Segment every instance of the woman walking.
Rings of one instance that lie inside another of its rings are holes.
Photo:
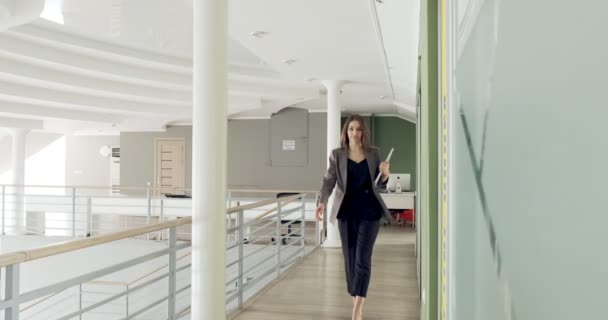
[[[341,240],[345,267],[347,290],[353,299],[352,320],[362,320],[363,306],[366,297],[371,275],[371,260],[374,244],[377,237],[381,218],[383,214],[390,220],[392,219],[377,189],[384,188],[389,176],[389,163],[380,161],[378,149],[369,144],[369,131],[363,118],[358,115],[352,115],[347,119],[341,132],[341,147],[332,151],[329,160],[329,167],[324,177],[316,212],[317,220],[321,220],[331,193],[336,189],[329,221],[334,224],[337,218]],[[378,186],[374,185],[374,181],[379,172],[381,176]]]

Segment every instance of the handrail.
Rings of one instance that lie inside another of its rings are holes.
[[[228,191],[233,192],[238,192],[259,193],[297,193],[310,194],[319,192],[319,190],[289,190],[281,189],[283,190],[265,189],[228,189]]]
[[[277,207],[272,208],[258,215],[254,218],[254,220],[258,220],[277,210],[278,209],[278,205]]]
[[[262,218],[277,210],[278,208],[278,206],[277,206],[262,213],[254,218],[254,221],[260,220]],[[285,205],[290,203],[298,199],[299,199],[299,196],[288,201],[281,203],[281,205]],[[292,198],[291,196],[290,198]]]
[[[119,286],[129,286],[136,282],[137,282],[155,273],[156,272],[168,267],[170,265],[166,264],[161,267],[159,267],[151,271],[140,277],[129,282],[109,281],[100,281],[96,280],[92,281],[89,281],[83,284],[96,285]],[[190,252],[176,259],[176,261],[179,261],[191,255],[191,252]]]
[[[28,250],[1,254],[0,257],[0,267],[3,267],[68,252],[103,244],[136,236],[169,228],[193,223],[192,222],[192,217],[184,217],[176,219],[127,230],[120,231],[103,235],[99,235],[77,240],[67,241]],[[275,199],[276,198],[259,201],[255,203],[226,209],[227,214],[256,208],[278,202],[282,204],[286,204],[304,196],[303,194],[298,194],[292,196]]]
[[[32,304],[21,309],[18,310],[21,312],[23,312],[53,297],[57,295],[66,291],[68,289],[64,289],[64,290],[59,291],[47,296]]]
[[[276,203],[278,200],[282,204],[289,203],[295,199],[299,199],[305,195],[300,193],[300,194],[293,195],[288,197],[276,198],[264,200],[255,203],[236,207],[228,208],[226,211],[227,214],[231,214],[236,212],[248,210],[253,209],[271,204]]]
[[[181,267],[177,268],[177,262],[192,255],[189,251],[177,259],[176,255],[180,250],[190,247],[191,243],[187,240],[177,242],[177,229],[180,225],[188,229],[193,220],[189,213],[184,212],[175,219],[126,230],[84,238],[79,238],[40,247],[3,254],[0,254],[0,267],[7,267],[6,285],[15,284],[15,274],[8,274],[9,269],[19,272],[21,263],[134,237],[171,229],[169,247],[156,252],[42,288],[24,293],[17,292],[0,303],[3,309],[16,314],[27,310],[31,312],[37,306],[44,305],[46,309],[60,302],[66,302],[66,297],[60,294],[75,285],[80,292],[78,311],[63,317],[69,318],[84,314],[100,306],[105,305],[123,296],[127,296],[126,309],[129,314],[129,295],[141,288],[146,287],[162,278],[169,278],[169,295],[141,309],[130,315],[132,317],[151,308],[161,301],[168,301],[168,312],[173,315],[178,314],[178,318],[189,313],[189,307],[176,312],[175,301],[176,295],[188,289],[190,285],[178,290],[176,284],[178,272],[191,267],[188,261]],[[249,204],[226,209],[227,214],[239,212],[239,226],[238,237],[246,238],[245,232],[252,234],[247,226],[253,221],[245,223],[243,214],[253,214],[255,220],[270,219],[275,216],[280,217],[282,212],[291,217],[292,212],[301,211],[301,221],[305,220],[305,203],[310,194],[293,192],[275,197],[272,190],[257,190],[257,194],[247,195]],[[263,275],[253,274],[258,279],[245,283],[243,278],[254,269],[249,268],[245,271],[245,260],[252,254],[243,255],[245,241],[237,241],[239,258],[234,262],[238,264],[237,289],[230,296],[228,303],[238,298],[238,306],[241,307],[244,301],[244,290],[265,279],[266,275],[276,272],[278,278],[284,266],[294,262],[293,258],[296,254],[304,257],[307,252],[304,240],[304,228],[302,224],[301,240],[285,246],[277,245],[275,254],[271,257],[276,257],[275,266],[264,267]],[[170,263],[153,266],[153,270],[143,274],[139,274],[137,278],[121,282],[97,280],[104,276],[140,263],[168,254]],[[93,287],[85,289],[84,284],[95,285],[120,286],[122,288],[119,293],[109,292],[110,297],[83,308],[82,301],[83,294],[99,294],[106,290],[97,290]],[[287,259],[281,259],[281,250],[284,250],[299,242],[300,249],[287,255]],[[278,239],[282,237],[282,227],[277,223],[276,232]],[[148,192],[148,216],[150,216],[150,192]],[[161,209],[159,217],[163,217],[163,203],[161,200]],[[317,222],[315,234],[318,234],[319,226]],[[289,191],[277,190],[277,193],[285,193]],[[91,202],[89,197],[88,205],[90,210]],[[296,205],[286,207],[292,202]],[[319,244],[318,237],[314,247]],[[0,184],[4,192],[5,185]],[[295,233],[290,231],[287,237]],[[168,273],[161,272],[168,268]],[[261,249],[266,250],[268,244]],[[232,246],[225,249],[231,251]],[[233,199],[234,194],[228,196]],[[258,212],[264,212],[261,216]],[[258,192],[268,192],[263,194]]]
[[[0,186],[13,187],[45,188],[57,188],[70,189],[74,188],[81,189],[106,189],[110,190],[114,189],[127,190],[155,190],[166,189],[168,188],[146,187],[147,186],[139,187],[117,186],[102,186],[80,185],[37,185],[15,184],[0,184]],[[319,190],[295,189],[291,190],[281,189],[261,189],[228,189],[229,192],[237,192],[260,193],[294,193],[313,194],[319,192]],[[189,188],[172,188],[172,190],[181,191],[193,191]]]
[[[93,281],[89,281],[83,284],[91,285],[110,286],[126,286],[130,284],[126,282],[110,281],[101,281],[95,280]]]
[[[127,286],[127,287],[140,280],[164,268],[168,267],[168,265],[164,265],[163,267],[158,268],[151,272],[141,277],[130,282],[103,281],[90,281],[82,284],[87,284],[113,286]],[[23,312],[34,307],[35,306],[40,304],[43,302],[48,300],[53,297],[66,291],[67,289],[59,291],[45,297],[19,310],[19,312]],[[176,261],[179,261],[186,257],[192,253],[189,253],[177,259]]]
[[[187,314],[191,311],[191,307],[189,306],[186,307],[177,313],[176,318],[176,319],[180,319],[181,318]]]
[[[0,255],[0,267],[4,267],[15,264],[25,262],[59,254],[73,251],[115,241],[133,237],[139,235],[192,223],[192,217],[185,217],[127,230],[76,240],[68,241],[23,251],[8,253]]]
[[[72,188],[81,189],[104,189],[111,190],[115,189],[124,190],[158,190],[162,189],[165,190],[168,188],[147,187],[136,187],[114,186],[115,187],[107,186],[88,186],[84,185],[80,186],[72,185],[33,185],[11,184],[0,184],[0,186],[12,187],[43,188],[68,189],[74,189]],[[169,189],[177,191],[190,191],[193,189],[183,188],[169,188]]]
[[[137,282],[165,268],[169,268],[169,264],[167,264],[160,267],[159,267],[156,269],[138,278],[127,283],[125,284],[128,285],[130,285],[129,286],[136,282]],[[186,254],[177,259],[176,258],[176,262],[181,260],[191,255],[191,252],[190,252]]]

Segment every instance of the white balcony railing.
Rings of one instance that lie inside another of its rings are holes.
[[[23,212],[38,212],[31,216],[25,230],[31,235],[57,235],[77,238],[64,243],[0,255],[0,267],[4,272],[1,281],[6,293],[0,303],[1,319],[174,319],[189,319],[190,295],[190,235],[191,212],[189,199],[152,197],[153,190],[144,189],[143,197],[135,192],[127,196],[106,194],[94,188],[24,186],[21,197],[16,196],[12,186],[2,186],[2,232],[7,235],[17,231],[14,208],[22,208]],[[275,192],[241,196],[242,190],[229,194],[229,207],[226,212],[226,310],[231,313],[238,312],[245,302],[276,279],[296,262],[314,250],[321,242],[321,225],[314,220],[314,194],[295,194],[277,198]],[[134,252],[132,258],[87,272],[66,280],[62,279],[42,287],[30,288],[21,285],[33,268],[21,268],[33,260],[42,261],[55,259],[56,255],[77,250],[93,250],[101,246],[122,241],[139,241],[144,243],[165,245],[141,254]],[[109,281],[112,275],[129,273],[128,281]],[[21,206],[10,205],[15,201],[22,201]],[[35,219],[39,219],[45,223],[34,224]],[[242,205],[231,207],[234,202]]]

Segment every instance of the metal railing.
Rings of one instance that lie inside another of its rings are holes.
[[[161,222],[132,229],[78,239],[70,242],[34,249],[0,255],[0,266],[3,270],[2,282],[5,294],[0,302],[3,319],[130,319],[145,316],[151,319],[176,319],[189,314],[190,274],[190,235],[187,231],[179,234],[178,230],[190,225],[191,217],[170,219],[172,217],[150,209],[148,217],[154,217]],[[317,197],[298,194],[290,196],[254,202],[252,198],[239,198],[231,195],[230,202],[241,201],[248,204],[227,208],[226,253],[226,312],[238,312],[244,303],[265,286],[274,281],[298,260],[310,253],[321,243],[320,224],[314,220],[314,205],[305,206],[314,202]],[[119,263],[38,288],[27,288],[21,286],[24,276],[22,266],[33,260],[48,259],[59,254],[123,241],[128,238],[134,238],[138,241],[166,244],[163,248]],[[135,266],[146,266],[147,272],[132,274],[129,281],[109,281],[104,279],[114,274],[127,271]],[[6,192],[7,186],[2,186],[2,209],[6,209],[4,199],[13,195]],[[157,261],[162,257],[169,262],[159,267]],[[79,192],[72,192],[72,199],[78,199]],[[149,198],[163,204],[164,199]],[[89,202],[98,202],[91,194]],[[177,259],[178,252],[182,252],[181,258]],[[101,287],[114,287],[107,290]],[[188,199],[171,199],[181,201]]]
[[[121,194],[117,194],[115,190],[110,187],[72,186],[0,185],[0,234],[18,234],[22,233],[55,236],[83,237],[116,231],[162,221],[167,217],[190,216],[191,208],[189,199],[173,198],[168,198],[164,196],[156,196],[159,190],[155,188],[137,188],[121,187]],[[184,193],[189,190],[180,190]]]
[[[82,304],[81,294],[78,301],[73,301],[71,308],[65,307],[66,312],[55,319],[67,319],[80,318],[88,312],[114,301],[119,298],[142,289],[149,285],[167,278],[169,287],[175,288],[176,274],[186,268],[176,268],[176,252],[191,247],[189,242],[177,240],[176,227],[191,224],[191,218],[187,217],[129,230],[122,231],[106,235],[102,235],[44,247],[0,255],[0,265],[4,270],[4,282],[5,294],[0,304],[0,310],[4,310],[4,320],[18,320],[21,311],[20,305],[56,294],[53,298],[46,299],[45,303],[57,304],[56,297],[62,292],[77,288],[82,292],[82,285],[86,283],[131,267],[165,256],[169,258],[169,265],[173,267],[173,272],[166,272],[130,289],[86,306]],[[20,285],[23,277],[20,273],[22,265],[30,261],[42,259],[60,254],[97,246],[160,230],[169,228],[169,237],[166,247],[122,262],[74,277],[70,279],[23,292]],[[189,289],[189,285],[178,289],[168,291],[166,295],[156,299],[147,306],[122,319],[130,319],[166,301],[168,305],[175,306],[175,295]],[[48,314],[40,316],[48,319]],[[62,299],[71,300],[69,296]]]
[[[227,275],[234,274],[233,278],[229,276],[226,282],[227,289],[227,302],[230,310],[239,309],[243,306],[243,301],[253,296],[258,285],[264,285],[276,279],[296,260],[304,256],[320,244],[319,231],[319,224],[311,221],[307,227],[305,201],[302,194],[288,197],[263,201],[256,204],[227,209],[227,214],[235,216],[236,221],[235,226],[227,228],[228,239],[227,246]],[[248,221],[245,220],[245,210],[263,211]],[[313,232],[308,231],[311,236],[307,237],[307,230],[315,228]],[[311,241],[310,246],[306,246],[307,239]]]
[[[142,188],[128,187],[120,187],[120,194],[110,187],[80,186],[5,185],[0,185],[0,234],[36,234],[48,236],[82,237],[102,234],[141,226],[170,219],[191,215],[191,202],[189,198],[172,198],[157,195],[162,189],[147,187]],[[304,193],[312,196],[316,191],[254,190],[235,190],[227,192],[227,206],[232,207],[235,202],[250,203],[284,192]],[[183,195],[190,193],[189,189],[175,190]],[[146,236],[160,239],[163,233],[155,235],[151,234]],[[309,214],[306,219],[311,220],[315,217]],[[316,198],[308,198],[312,202]]]

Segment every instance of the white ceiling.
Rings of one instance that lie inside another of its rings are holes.
[[[395,100],[399,104],[403,104],[414,107],[416,102],[416,97],[415,93],[417,82],[417,73],[419,26],[419,0],[384,0],[381,5],[376,4],[376,10],[380,27],[382,31],[382,37],[386,54],[387,63],[389,67],[390,77],[394,92]],[[411,109],[415,112],[415,108]]]
[[[63,18],[63,25],[39,19],[0,33],[0,118],[45,119],[48,126],[74,130],[90,129],[94,131],[143,130],[161,130],[165,124],[189,121],[191,113],[191,61],[192,33],[191,0],[108,0],[104,1],[62,0],[46,0],[44,17]],[[320,80],[327,79],[346,80],[342,96],[343,111],[348,112],[395,114],[414,121],[418,42],[419,6],[418,0],[319,0],[297,1],[275,0],[230,0],[229,5],[229,117],[267,117],[285,107],[296,106],[316,111],[324,111],[326,98]],[[265,35],[259,39],[250,35],[253,31],[265,31]],[[284,63],[285,58],[296,60],[290,65]]]
[[[244,0],[231,0],[229,4],[231,36],[249,49],[269,65],[288,78],[302,80],[311,78],[322,79],[344,79],[355,82],[384,83],[383,63],[380,56],[367,0],[319,0],[297,1],[273,0],[258,1]],[[251,37],[250,32],[258,30],[269,32],[261,39]],[[283,59],[296,59],[295,63],[290,66],[283,63]]]

